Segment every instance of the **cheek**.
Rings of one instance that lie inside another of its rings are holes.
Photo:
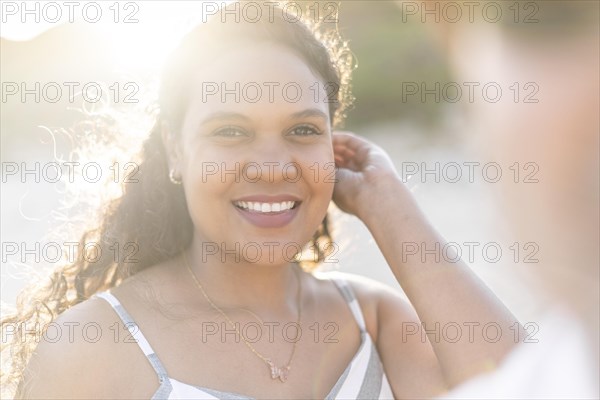
[[[202,186],[202,190],[208,194],[213,193],[217,195],[227,189],[227,186],[238,179],[240,174],[240,162],[239,157],[226,151],[213,150],[202,151],[191,154],[185,167],[186,178],[196,186]]]
[[[233,173],[228,175],[227,171],[234,168],[236,161],[232,157],[228,158],[226,153],[215,151],[189,151],[186,155],[186,159],[183,170],[184,186],[189,213],[197,230],[201,232],[208,238],[215,238],[221,228],[227,224],[227,219],[231,217],[231,206],[227,194],[235,180]]]
[[[308,167],[305,172],[308,183],[315,197],[321,198],[328,201],[332,198],[335,180],[335,164],[333,160],[329,161],[322,160],[322,161],[315,162]]]
[[[317,146],[309,151],[302,153],[298,158],[298,162],[302,168],[302,174],[303,180],[309,190],[315,212],[324,216],[333,194],[335,178],[335,165],[332,144],[328,143],[321,146]]]
[[[333,180],[328,176],[334,174],[334,156],[332,142],[327,142],[320,144],[316,144],[300,150],[296,152],[294,159],[302,168],[303,177],[309,178],[310,183],[320,185],[326,184]]]

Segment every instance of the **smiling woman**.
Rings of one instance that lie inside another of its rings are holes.
[[[349,85],[353,62],[349,49],[335,31],[325,32],[308,22],[265,11],[259,20],[233,22],[220,17],[223,10],[187,35],[169,59],[162,78],[156,121],[142,147],[137,180],[125,183],[122,195],[107,206],[101,220],[81,237],[80,248],[95,241],[105,248],[132,243],[139,249],[135,259],[113,259],[108,251],[93,259],[83,254],[77,261],[56,269],[46,287],[29,289],[19,297],[17,313],[2,318],[3,333],[11,332],[13,342],[2,348],[14,354],[8,373],[3,374],[3,385],[15,385],[17,398],[357,398],[428,397],[439,393],[500,361],[519,338],[516,320],[463,263],[407,261],[401,257],[396,240],[409,240],[433,246],[440,238],[428,224],[382,149],[350,132],[334,132],[352,101]],[[332,247],[327,214],[332,199],[343,211],[356,215],[368,226],[413,305],[385,286],[351,274],[314,272]],[[433,326],[474,323],[493,321],[498,330],[512,333],[494,341],[463,339],[441,341]],[[31,325],[60,331],[50,340],[31,338]],[[435,342],[405,332],[405,325],[418,326],[423,321]],[[270,90],[248,94],[260,81]],[[59,334],[68,327],[69,335]]]
[[[235,49],[196,69],[194,78],[207,82],[225,82],[225,86],[235,87],[234,83],[263,81],[286,82],[292,77],[301,94],[294,102],[287,101],[283,94],[275,94],[272,104],[267,96],[252,102],[213,98],[202,101],[201,90],[193,89],[202,85],[194,82],[189,99],[189,105],[181,123],[181,131],[171,130],[167,124],[163,125],[163,136],[174,175],[181,177],[191,218],[197,231],[202,230],[196,237],[202,243],[208,238],[229,248],[239,244],[243,247],[250,242],[266,243],[276,239],[282,242],[304,245],[323,220],[333,192],[333,181],[311,179],[311,167],[321,168],[334,162],[330,123],[335,109],[324,102],[315,103],[312,95],[308,95],[310,86],[322,79],[305,64],[299,50],[289,50],[286,46],[266,42]],[[282,265],[285,261],[279,248],[273,254],[264,251],[259,258],[243,268],[244,273],[256,276],[267,262]],[[228,174],[202,175],[202,163],[213,163]],[[253,177],[250,172],[243,174],[244,180],[236,175],[235,165],[259,165]],[[239,69],[239,59],[246,60],[243,70]],[[279,228],[275,237],[273,231],[264,228]],[[261,171],[265,165],[270,167],[268,171]],[[280,207],[279,211],[273,212],[272,207]]]

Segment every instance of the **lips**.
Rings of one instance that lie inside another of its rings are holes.
[[[292,201],[278,202],[273,203],[267,202],[254,202],[238,201],[233,204],[239,208],[248,211],[261,213],[265,213],[269,214],[274,213],[284,212],[292,209],[296,206],[297,202]]]
[[[298,212],[301,202],[298,197],[290,195],[254,195],[236,199],[232,203],[241,216],[253,225],[263,228],[276,228],[284,226],[291,222]]]

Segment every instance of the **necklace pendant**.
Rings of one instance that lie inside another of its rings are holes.
[[[267,359],[267,363],[269,364],[271,371],[271,375],[272,379],[276,379],[279,378],[281,382],[285,382],[287,380],[290,368],[290,366],[280,367],[275,366],[273,362],[269,359]]]

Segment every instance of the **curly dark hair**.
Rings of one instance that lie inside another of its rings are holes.
[[[228,24],[219,12],[187,34],[172,54],[161,76],[158,103],[152,115],[154,122],[137,155],[138,167],[135,182],[125,181],[118,196],[109,200],[97,210],[97,218],[89,220],[79,240],[79,253],[76,258],[55,268],[44,282],[27,286],[17,297],[16,309],[4,315],[0,321],[3,336],[10,333],[12,340],[2,344],[3,360],[10,360],[3,365],[1,381],[4,392],[18,398],[22,396],[21,382],[24,370],[36,344],[36,337],[25,326],[45,326],[67,309],[89,298],[96,293],[118,285],[126,278],[145,268],[174,257],[191,243],[193,228],[182,187],[170,183],[166,151],[161,138],[161,126],[165,120],[174,132],[178,132],[189,100],[191,86],[188,81],[195,68],[213,55],[234,50],[244,42],[269,41],[280,44],[292,50],[325,82],[337,88],[334,101],[329,103],[332,127],[340,127],[353,100],[350,89],[351,74],[354,67],[354,58],[347,45],[341,38],[336,27],[325,29],[322,23],[304,18],[285,18],[284,10],[280,5],[281,12],[270,13],[265,9],[259,21],[242,21]],[[120,133],[115,119],[108,114],[90,115],[72,131],[94,132],[93,139],[88,139],[86,146],[113,149]],[[313,252],[309,258],[298,260],[305,271],[313,271],[327,255],[327,248],[331,243],[329,220],[327,215],[307,245]],[[96,243],[102,248],[109,248],[116,243],[134,243],[137,250],[135,263],[125,258],[116,259],[107,251],[96,257],[85,253],[90,250],[88,243]]]

